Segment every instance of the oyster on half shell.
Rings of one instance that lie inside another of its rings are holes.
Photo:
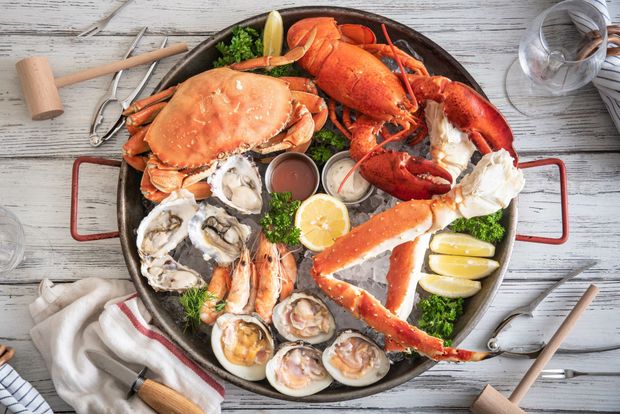
[[[259,214],[262,208],[262,184],[259,172],[256,166],[251,160],[244,156],[240,155],[234,155],[223,161],[209,178],[209,183],[212,189],[213,195],[225,204],[245,214]]]
[[[149,257],[162,257],[166,255],[178,245],[188,234],[188,222],[194,215],[198,208],[193,194],[186,190],[181,189],[173,192],[150,212],[141,222],[138,228],[136,242],[139,254],[142,258]]]
[[[196,213],[190,220],[188,226],[189,237],[193,245],[203,253],[203,258],[206,260],[214,259],[220,265],[227,265],[231,263],[239,257],[251,232],[251,227],[240,223],[237,218],[230,215],[223,209],[203,202]]]
[[[204,287],[206,283],[197,272],[177,262],[169,255],[155,258],[148,257],[142,259],[141,272],[144,277],[147,278],[149,285],[156,291],[171,291],[182,292],[193,287]]]

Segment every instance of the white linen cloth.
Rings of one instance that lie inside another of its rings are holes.
[[[101,351],[137,370],[145,366],[150,370],[147,376],[181,393],[199,406],[208,414],[219,413],[224,396],[224,389],[220,382],[204,371],[187,357],[155,327],[149,324],[151,317],[134,291],[133,285],[128,281],[88,278],[69,284],[54,284],[46,279],[41,282],[39,296],[30,306],[30,312],[35,323],[30,333],[34,343],[43,356],[58,395],[79,413],[154,413],[151,409],[136,396],[126,399],[128,388],[108,374],[93,365],[84,351],[90,349]]]
[[[610,115],[617,129],[620,133],[620,56],[607,56],[601,69],[593,81],[594,86],[598,89],[600,95],[607,108]],[[581,32],[585,33],[597,29],[593,22],[578,13],[572,13],[571,17],[576,26]],[[605,0],[584,0],[598,9],[603,16],[608,27],[611,23],[610,15]]]
[[[53,412],[47,403],[35,388],[28,382],[23,379],[8,363],[0,364],[0,413],[28,414],[48,414]]]

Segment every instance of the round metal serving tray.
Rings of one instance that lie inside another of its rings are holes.
[[[201,366],[230,382],[247,390],[273,398],[310,402],[332,402],[364,397],[393,388],[419,375],[433,366],[433,361],[421,358],[401,361],[392,366],[387,376],[377,383],[362,388],[342,387],[330,388],[309,397],[290,397],[277,392],[266,381],[250,382],[231,374],[220,366],[210,348],[210,343],[205,336],[184,333],[182,326],[173,319],[169,305],[164,304],[171,294],[155,292],[141,275],[139,258],[136,246],[136,230],[146,213],[139,188],[141,175],[123,162],[120,172],[118,191],[118,215],[120,236],[123,252],[130,274],[143,302],[152,315],[154,322],[182,349]],[[303,18],[319,16],[332,16],[340,23],[357,23],[367,25],[379,35],[381,23],[385,23],[392,39],[405,39],[423,60],[431,74],[443,75],[469,85],[482,94],[481,88],[464,68],[442,48],[423,35],[408,27],[379,15],[353,9],[334,7],[300,7],[280,10],[286,30],[295,22]],[[466,301],[464,313],[456,324],[454,344],[461,342],[471,331],[482,317],[500,285],[507,268],[515,239],[517,216],[516,204],[514,200],[505,212],[504,223],[507,229],[506,237],[497,247],[496,259],[501,263],[500,268],[482,281],[482,291]],[[179,61],[162,80],[156,90],[161,90],[211,68],[211,64],[219,55],[214,46],[221,41],[229,41],[234,26],[251,26],[261,31],[267,17],[266,13],[237,23],[221,31],[200,44]]]

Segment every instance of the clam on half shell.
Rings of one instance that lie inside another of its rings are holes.
[[[273,338],[268,327],[255,315],[236,315],[228,313],[218,317],[211,333],[211,346],[216,357],[222,366],[231,373],[243,379],[250,381],[259,381],[265,378],[267,362],[273,357],[275,347]]]
[[[313,347],[302,342],[282,344],[272,359],[267,363],[266,370],[266,375],[269,382],[274,388],[283,394],[298,397],[306,396],[314,394],[328,387],[334,381],[323,365],[321,358],[321,351]]]
[[[303,292],[295,292],[274,307],[273,316],[272,320],[275,328],[283,337],[289,341],[304,341],[311,344],[316,344],[327,341],[334,335],[336,328],[335,320],[325,303],[317,297],[311,294]]]
[[[259,214],[262,208],[262,184],[259,172],[256,166],[251,160],[244,156],[240,155],[234,155],[223,161],[209,178],[209,183],[212,189],[213,195],[225,204],[245,214]]]
[[[335,340],[333,344],[324,350],[322,357],[323,363],[325,367],[335,380],[345,385],[356,387],[366,386],[376,382],[383,378],[388,372],[390,368],[390,362],[385,353],[372,341],[358,332],[351,330],[345,330]]]
[[[203,253],[203,258],[206,260],[214,259],[220,265],[227,265],[231,263],[239,257],[251,232],[251,227],[240,223],[237,218],[230,215],[223,209],[203,202],[200,206],[197,213],[190,219],[188,226],[189,237],[193,245]]]

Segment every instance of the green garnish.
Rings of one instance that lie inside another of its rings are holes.
[[[221,42],[216,45],[216,49],[223,55],[215,61],[213,65],[215,68],[224,66],[261,56],[263,51],[263,44],[262,37],[258,31],[250,27],[245,28],[238,26],[233,29],[233,34],[229,44]]]
[[[427,298],[419,301],[418,308],[421,312],[421,316],[418,322],[419,328],[431,335],[444,339],[444,343],[447,347],[451,345],[451,337],[453,333],[454,324],[458,318],[463,314],[463,298],[448,298],[436,295],[432,295]]]
[[[318,165],[322,165],[326,163],[329,158],[333,155],[333,153],[330,148],[324,145],[318,145],[310,147],[306,154],[311,157]]]
[[[333,130],[322,129],[314,134],[313,139],[313,143],[307,153],[319,166],[322,165],[336,152],[342,151],[348,145],[348,140],[341,133],[332,131]]]
[[[216,302],[215,309],[218,312],[222,311],[226,305],[225,301],[219,299],[204,288],[198,288],[194,287],[188,289],[180,296],[179,301],[184,308],[185,316],[185,325],[184,330],[189,330],[193,332],[197,330],[201,323],[200,316],[202,306],[207,301],[212,301]]]
[[[280,66],[273,67],[270,69],[264,71],[264,74],[275,77],[290,76],[300,76],[302,72],[291,64],[287,64]]]
[[[500,222],[503,215],[503,210],[500,210],[492,214],[485,216],[469,218],[471,219],[460,218],[456,220],[449,226],[452,231],[463,233],[467,233],[478,239],[495,244],[503,239],[505,232],[505,228]]]
[[[299,245],[300,229],[294,226],[294,216],[301,203],[299,200],[292,200],[292,194],[289,192],[281,192],[283,193],[273,192],[269,204],[269,211],[260,219],[260,224],[267,239],[273,243],[283,243],[292,246]]]

